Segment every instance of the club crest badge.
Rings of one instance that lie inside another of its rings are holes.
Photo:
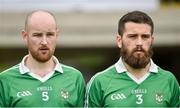
[[[160,104],[163,102],[164,98],[163,94],[159,92],[155,94],[155,98],[157,103]]]
[[[60,93],[63,99],[68,99],[69,97],[69,92],[65,90],[61,90]]]

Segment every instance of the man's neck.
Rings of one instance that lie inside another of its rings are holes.
[[[52,58],[46,62],[42,63],[43,62],[39,62],[36,60],[30,55],[29,55],[27,59],[25,61],[25,65],[29,68],[30,72],[31,72],[41,77],[43,77],[47,75],[48,73],[52,72],[55,66],[55,63]]]
[[[136,69],[128,65],[127,63],[123,62],[128,72],[132,74],[132,75],[138,79],[142,78],[146,73],[148,73],[150,67],[150,63],[147,64],[145,68]]]

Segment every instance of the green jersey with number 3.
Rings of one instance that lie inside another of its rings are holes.
[[[0,74],[0,107],[81,107],[85,104],[84,103],[85,83],[81,73],[77,70],[71,67],[63,65],[61,65],[63,72],[63,73],[56,71],[54,73],[47,81],[43,82],[40,81],[33,77],[27,73],[21,74],[20,71],[20,65],[17,65],[5,71]]]
[[[115,64],[104,71],[96,74],[94,77],[92,77],[88,84],[86,92],[86,99],[85,103],[86,107],[170,107],[179,106],[180,102],[179,98],[180,94],[179,85],[176,79],[173,74],[160,68],[151,61],[151,66],[149,70],[150,72],[141,79],[142,80],[136,81],[134,77],[128,73],[120,58],[120,60]]]

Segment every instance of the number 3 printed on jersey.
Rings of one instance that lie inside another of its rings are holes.
[[[136,97],[137,99],[136,104],[142,104],[143,100],[142,98],[142,94],[137,94]]]

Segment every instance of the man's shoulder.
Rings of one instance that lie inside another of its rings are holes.
[[[77,69],[71,66],[65,65],[66,64],[61,64],[63,71],[65,74],[74,74],[72,75],[77,74],[81,74],[81,72]]]
[[[91,79],[96,80],[100,80],[104,81],[105,79],[109,79],[113,77],[115,73],[116,75],[117,73],[117,72],[114,65],[113,65],[109,67],[104,70],[99,72],[94,75]]]
[[[163,78],[168,78],[172,79],[173,78],[174,79],[175,78],[174,74],[170,71],[163,69],[159,67],[158,66],[158,71],[159,75]]]
[[[15,74],[19,73],[19,65],[14,65],[16,66],[13,66],[5,70],[0,73],[0,79],[7,79],[7,80],[12,76],[17,75]]]
[[[101,87],[101,89],[106,89],[109,84],[110,83],[113,78],[114,80],[115,75],[116,77],[118,73],[117,72],[114,65],[111,66],[104,70],[95,74],[90,80],[88,83],[87,87],[88,89],[92,88]]]
[[[162,75],[169,75],[167,76],[172,75],[172,72],[169,71],[162,68],[158,67],[158,72]]]
[[[11,67],[5,70],[0,73],[0,76],[11,74],[13,74],[14,71],[19,71],[19,64],[16,65]]]

